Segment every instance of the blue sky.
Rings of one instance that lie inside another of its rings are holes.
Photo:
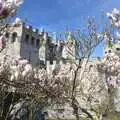
[[[30,24],[36,28],[38,28],[45,27],[45,28],[48,32],[59,31],[64,31],[66,25],[70,25],[72,28],[76,28],[83,25],[84,21],[83,18],[87,17],[88,16],[95,16],[97,20],[99,20],[101,15],[101,10],[103,10],[106,12],[108,12],[112,10],[112,8],[116,8],[120,9],[120,0],[25,0],[23,5],[20,8],[18,12],[18,16],[23,19],[27,18],[29,24]],[[101,46],[99,46],[94,53],[100,56],[102,55]]]

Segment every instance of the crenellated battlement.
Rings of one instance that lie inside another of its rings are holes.
[[[24,24],[24,26],[28,31],[32,31],[33,33],[40,34],[39,29],[35,28],[34,29],[31,25],[25,26]]]

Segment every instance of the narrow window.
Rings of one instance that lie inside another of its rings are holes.
[[[9,34],[10,33],[6,32],[5,37],[8,38],[9,38]]]
[[[53,60],[50,60],[50,65],[53,65]]]
[[[109,54],[110,53],[113,51],[109,50]]]
[[[39,47],[40,45],[40,40],[38,38],[36,41],[36,46]]]
[[[14,43],[15,42],[17,37],[17,33],[15,31],[12,35],[12,43]]]
[[[34,42],[35,38],[33,36],[31,39],[31,45],[34,45]]]
[[[25,37],[25,41],[28,45],[29,41],[29,35],[27,33]]]

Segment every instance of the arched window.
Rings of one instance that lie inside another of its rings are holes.
[[[15,42],[17,37],[17,33],[15,32],[13,32],[12,37],[12,41],[10,42],[14,43]]]

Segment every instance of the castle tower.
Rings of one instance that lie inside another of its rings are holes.
[[[38,29],[33,29],[32,26],[25,26],[23,27],[22,38],[21,45],[20,56],[23,58],[28,60],[31,64],[36,65],[40,64],[41,61],[39,55],[40,43],[40,39],[42,36],[40,34]]]
[[[33,29],[32,26],[25,26],[25,25],[22,21],[20,24],[16,24],[16,22],[13,23],[9,25],[10,32],[8,32],[6,36],[8,40],[7,41],[7,45],[5,49],[4,48],[0,54],[1,55],[5,54],[6,55],[10,55],[10,56],[19,58],[23,59],[27,59],[30,63],[36,66],[36,65],[45,64],[46,58],[46,46],[48,38],[48,33],[43,32],[45,31],[39,32],[39,30],[37,29]]]
[[[18,21],[13,22],[13,23],[8,25],[8,29],[6,33],[5,34],[5,39],[7,40],[5,44],[6,44],[4,49],[1,51],[0,55],[8,55],[14,57],[20,58],[20,49],[21,45],[22,35],[23,31],[24,23],[23,23],[19,21],[19,23],[15,23]]]

